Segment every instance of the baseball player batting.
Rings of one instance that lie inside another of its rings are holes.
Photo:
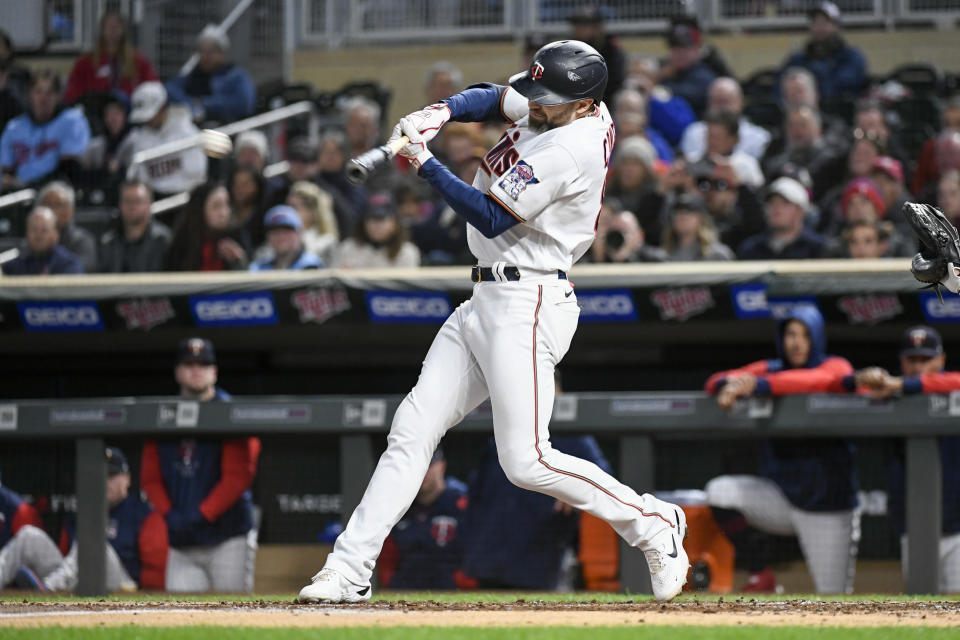
[[[473,297],[458,307],[441,328],[425,358],[419,380],[395,413],[386,449],[361,500],[322,569],[299,594],[300,602],[358,602],[371,598],[370,577],[386,536],[414,499],[433,452],[444,433],[489,396],[491,401],[498,459],[507,477],[519,487],[537,491],[606,520],[627,542],[646,553],[655,598],[667,601],[679,593],[686,579],[689,561],[681,543],[687,526],[682,509],[647,494],[640,495],[591,463],[551,448],[548,427],[554,400],[554,370],[568,349],[578,323],[579,307],[566,272],[592,243],[615,136],[611,115],[601,99],[607,80],[606,62],[593,48],[579,41],[565,40],[548,44],[538,51],[528,69],[511,77],[509,87],[483,83],[402,118],[391,139],[410,138],[399,151],[468,223],[468,244],[478,263],[473,269]],[[477,122],[497,119],[511,124],[498,143],[488,151],[471,186],[458,179],[431,154],[426,145],[448,120]]]

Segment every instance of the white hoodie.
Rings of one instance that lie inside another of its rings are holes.
[[[142,164],[137,173],[137,178],[145,182],[156,192],[163,194],[172,194],[191,190],[206,180],[207,172],[207,158],[198,146],[177,153],[155,159]],[[169,106],[166,121],[159,130],[143,125],[135,128],[124,143],[124,152],[119,157],[130,159],[137,153],[173,141],[199,134],[199,130],[192,122],[188,111],[179,107]]]

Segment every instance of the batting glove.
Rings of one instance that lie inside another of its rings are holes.
[[[410,120],[408,116],[401,119],[397,126],[401,134],[405,135],[409,138],[410,142],[397,153],[401,156],[408,159],[416,170],[419,170],[426,161],[434,156],[427,147],[426,141],[423,136],[418,130],[415,122]]]
[[[406,118],[410,120],[422,136],[425,143],[429,143],[437,134],[442,126],[450,119],[451,113],[447,104],[443,103],[436,103],[407,115]]]

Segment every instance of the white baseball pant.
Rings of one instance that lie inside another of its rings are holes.
[[[362,499],[324,565],[358,585],[368,585],[385,538],[416,497],[433,452],[444,434],[487,397],[491,399],[498,458],[505,475],[517,486],[546,494],[607,521],[630,545],[639,547],[671,524],[673,513],[660,514],[668,505],[647,494],[640,495],[591,463],[551,449],[548,426],[554,403],[554,370],[568,349],[577,325],[579,310],[571,284],[554,276],[514,281],[476,283],[472,298],[459,306],[442,326],[427,354],[417,384],[396,410],[386,446]]]
[[[175,548],[170,548],[167,559],[165,586],[168,592],[204,592],[213,590],[219,592],[244,592],[249,593],[253,591],[256,547],[255,535],[244,535],[231,537],[218,545]]]
[[[940,566],[940,594],[951,594],[960,593],[960,533],[948,535],[943,535],[940,540],[939,548]],[[903,575],[905,580],[908,567],[908,536],[901,536],[902,565]]]
[[[776,483],[764,477],[742,475],[730,475],[713,478],[705,486],[709,506],[739,511],[751,526],[770,534],[797,537],[817,593],[852,593],[856,558],[860,536],[860,510],[850,510],[819,512],[801,510],[793,506]]]

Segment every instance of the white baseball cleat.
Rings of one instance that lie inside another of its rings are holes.
[[[369,585],[363,587],[353,584],[337,572],[331,569],[324,568],[313,577],[310,584],[302,588],[297,599],[302,603],[354,603],[368,601],[371,596],[371,589]]]
[[[683,547],[683,543],[687,530],[686,518],[682,508],[666,503],[661,503],[670,509],[663,509],[664,515],[670,514],[675,523],[675,527],[666,527],[653,538],[652,546],[644,550],[651,576],[653,593],[657,601],[669,601],[680,593],[687,579],[689,564],[688,557]]]

